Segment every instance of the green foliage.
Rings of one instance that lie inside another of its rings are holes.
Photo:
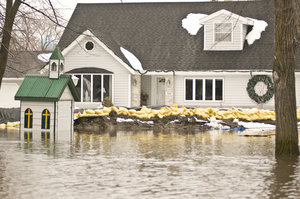
[[[113,106],[113,105],[110,99],[108,98],[110,97],[105,97],[102,102],[102,105],[106,107],[110,107]]]
[[[271,99],[273,97],[274,93],[274,86],[272,80],[269,76],[265,75],[254,75],[249,81],[247,86],[247,90],[249,97],[257,103],[259,104],[264,103],[265,103]],[[267,87],[267,91],[264,95],[260,96],[256,93],[254,88],[258,82],[263,82]]]

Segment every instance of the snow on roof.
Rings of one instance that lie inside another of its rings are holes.
[[[50,57],[52,53],[45,53],[41,54],[38,54],[37,57],[40,61],[44,62],[48,62]]]
[[[196,35],[199,30],[199,29],[204,25],[200,24],[200,20],[208,16],[209,15],[197,13],[189,13],[186,18],[182,19],[182,27],[187,30],[189,34],[194,35]],[[247,19],[254,22],[254,24],[252,30],[247,34],[246,39],[249,45],[253,44],[255,40],[256,40],[260,39],[261,35],[262,32],[265,31],[265,30],[268,25],[265,21],[251,18],[245,18]]]
[[[143,70],[142,64],[141,63],[137,57],[132,53],[122,47],[120,47],[120,49],[123,54],[129,62],[134,69],[137,70]]]
[[[262,32],[265,31],[266,27],[268,26],[267,22],[266,22],[262,20],[260,20],[249,18],[249,19],[254,21],[254,24],[252,30],[247,34],[246,39],[249,45],[253,44],[255,40],[256,40],[260,39],[261,35]]]
[[[187,30],[189,34],[194,35],[196,35],[199,30],[203,25],[199,23],[200,19],[201,19],[209,15],[197,13],[189,13],[186,18],[182,19],[182,27]]]

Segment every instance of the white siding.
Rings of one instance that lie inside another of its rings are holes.
[[[128,92],[129,94],[129,82],[128,80],[130,72],[122,65],[104,49],[94,41],[95,46],[93,50],[89,51],[85,50],[84,46],[87,41],[91,41],[90,37],[89,39],[82,41],[71,50],[64,56],[65,60],[65,72],[76,68],[87,67],[93,67],[102,68],[110,71],[114,73],[113,80],[113,100],[114,105],[119,106],[127,106],[129,103]],[[76,103],[76,106],[81,105],[85,103]]]
[[[73,105],[71,100],[67,100],[65,101],[59,101],[57,104],[57,115],[56,119],[57,119],[56,123],[57,123],[56,139],[61,140],[66,140],[71,139],[73,131]]]
[[[242,25],[240,21],[232,17],[228,16],[224,14],[222,14],[204,23],[205,28],[205,32],[204,36],[205,42],[204,50],[242,50],[241,46],[242,32],[241,34],[242,29],[241,27]],[[232,25],[232,42],[214,42],[214,24],[216,23],[231,23]]]
[[[16,83],[8,83],[4,81],[3,82],[0,89],[0,108],[9,108],[18,107],[20,106],[20,102],[18,100],[14,100],[14,97],[19,87],[20,86]]]
[[[20,110],[21,118],[21,122],[20,126],[21,128],[21,132],[26,131],[46,131],[45,129],[41,129],[42,119],[42,111],[47,108],[50,113],[50,129],[51,133],[53,131],[54,121],[54,102],[41,102],[25,101],[21,101],[21,112]],[[24,115],[25,111],[28,107],[29,108],[32,110],[33,114],[33,128],[31,129],[24,128]]]
[[[249,107],[264,108],[269,108],[274,109],[274,97],[267,103],[262,106],[258,105],[254,101],[250,99],[246,90],[249,79],[251,78],[250,73],[246,73],[242,75],[238,75],[230,74],[223,75],[220,73],[218,73],[214,76],[204,76],[206,75],[200,76],[176,76],[175,81],[175,103],[179,105],[191,106],[210,107],[224,107],[228,108],[235,107],[244,107],[251,108]],[[212,101],[195,101],[193,102],[184,100],[184,92],[185,94],[184,85],[184,79],[189,77],[200,78],[224,78],[224,99],[222,102]],[[298,97],[297,104],[300,105],[300,85],[297,88],[297,95]],[[298,80],[297,85],[300,84],[300,80]],[[272,76],[271,72],[267,75]],[[298,79],[300,78],[300,75],[298,75]]]
[[[68,86],[67,86],[64,91],[61,97],[60,96],[60,100],[64,101],[67,100],[73,100],[73,97],[71,91]]]

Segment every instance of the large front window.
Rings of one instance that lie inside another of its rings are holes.
[[[222,101],[223,99],[223,79],[198,78],[186,78],[185,81],[185,100],[190,101]]]
[[[81,98],[81,102],[102,102],[105,97],[108,97],[111,101],[112,99],[112,75],[102,74],[74,74],[78,79],[76,86],[80,94]]]

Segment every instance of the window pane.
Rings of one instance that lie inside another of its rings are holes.
[[[232,27],[231,23],[216,23],[215,26],[215,32],[220,32],[227,33],[232,31]]]
[[[103,92],[104,92],[103,94],[104,98],[107,97],[111,100],[112,100],[112,76],[110,75],[104,75],[104,88]]]
[[[81,75],[75,75],[78,79],[77,84],[75,86],[77,90],[80,95],[80,99],[81,97]],[[80,100],[81,102],[81,99]]]
[[[229,42],[233,39],[231,39],[232,35],[231,36],[232,32],[232,27],[231,23],[216,23],[215,26],[215,41],[217,42],[224,41]]]
[[[91,75],[83,75],[83,102],[91,102]]]
[[[205,90],[206,88],[205,100],[212,100],[212,89],[213,85],[212,84],[212,80],[207,79],[206,81],[205,79]]]
[[[231,33],[216,33],[215,36],[215,40],[216,42],[225,41],[230,42],[231,40]]]
[[[223,100],[223,80],[219,79],[216,79],[215,82],[215,100]]]
[[[196,100],[203,100],[203,80],[201,79],[196,79]]]
[[[101,102],[101,80],[102,76],[100,75],[93,75],[93,102]]]
[[[185,90],[186,95],[185,93],[185,99],[188,100],[193,100],[193,80],[189,79],[186,79]]]

